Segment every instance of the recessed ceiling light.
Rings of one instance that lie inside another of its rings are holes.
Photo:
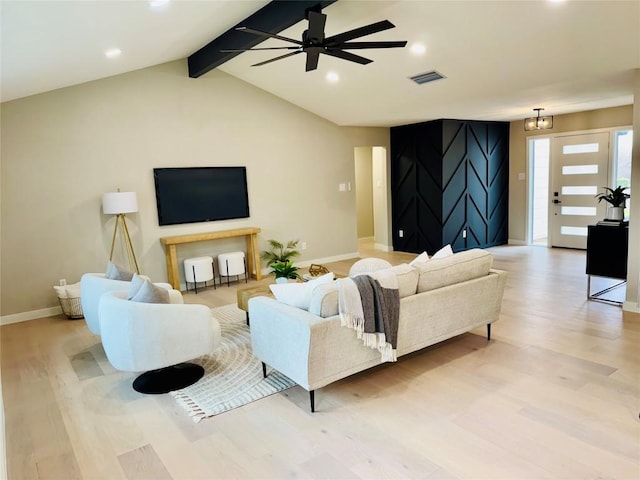
[[[120,49],[118,48],[112,48],[105,51],[105,56],[108,58],[114,58],[118,57],[122,53]]]
[[[426,49],[425,45],[417,43],[415,43],[411,45],[410,50],[413,54],[417,55],[421,55],[425,53]]]
[[[169,2],[169,0],[150,0],[149,3],[150,7],[154,9],[158,9],[167,6]]]
[[[326,80],[332,83],[335,83],[339,81],[339,76],[337,73],[333,72],[328,72],[326,75]]]

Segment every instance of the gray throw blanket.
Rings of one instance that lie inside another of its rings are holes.
[[[376,279],[367,275],[357,275],[353,279],[360,294],[360,299],[362,302],[362,311],[364,315],[364,333],[384,333],[385,341],[390,344],[392,349],[396,349],[398,345],[398,321],[400,318],[400,295],[397,289],[386,288],[382,287]]]
[[[366,347],[377,349],[381,354],[381,361],[397,361],[396,348],[400,306],[398,284],[397,278],[393,269],[383,269],[375,272],[348,277],[336,280],[338,287],[338,303],[341,325],[355,330],[358,339],[361,339]],[[365,322],[367,325],[365,332]]]

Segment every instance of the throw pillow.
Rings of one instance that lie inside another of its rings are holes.
[[[166,304],[170,303],[169,291],[164,288],[156,286],[148,280],[144,278],[143,283],[130,300],[132,301],[146,303],[162,303]]]
[[[131,280],[131,283],[128,290],[128,294],[127,299],[131,300],[144,284],[145,278],[134,273]]]
[[[432,260],[435,259],[439,259],[448,257],[453,255],[453,252],[450,244],[448,244],[436,252],[431,258]]]
[[[113,262],[109,261],[107,267],[105,277],[108,279],[116,280],[131,281],[134,273],[127,270],[114,264]]]
[[[426,251],[424,251],[413,260],[409,263],[409,265],[414,266],[418,263],[425,262],[429,260],[429,257]]]
[[[68,298],[79,298],[80,296],[80,284],[79,282],[74,284],[68,285],[65,288],[66,294]]]
[[[273,284],[269,286],[277,301],[292,306],[305,310],[309,310],[313,290],[319,285],[333,281],[334,276],[333,271],[305,283],[295,283]]]

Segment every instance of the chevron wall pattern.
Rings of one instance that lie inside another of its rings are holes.
[[[508,178],[509,122],[492,122],[449,120],[428,122],[391,128],[391,171],[393,246],[395,250],[419,253],[426,250],[430,255],[448,243],[456,251],[478,247],[482,248],[508,243]]]

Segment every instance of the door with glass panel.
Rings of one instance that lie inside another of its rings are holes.
[[[606,202],[599,203],[593,196],[602,191],[602,187],[609,185],[608,169],[609,159],[609,132],[596,133],[556,137],[553,141],[549,218],[551,246],[569,248],[586,249],[587,227],[604,218],[606,213]]]

